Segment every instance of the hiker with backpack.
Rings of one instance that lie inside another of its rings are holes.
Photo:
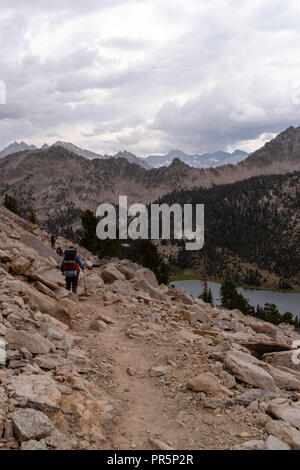
[[[80,267],[84,273],[84,264],[81,259],[77,252],[76,247],[71,246],[65,250],[65,255],[60,268],[66,280],[66,289],[71,291],[71,286],[73,294],[77,294],[78,279],[80,270]]]
[[[50,239],[51,247],[53,251],[55,250],[55,246],[56,240],[54,235],[52,235]]]

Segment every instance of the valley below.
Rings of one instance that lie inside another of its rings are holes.
[[[260,289],[249,289],[241,287],[238,287],[238,292],[248,299],[251,305],[263,307],[267,303],[275,304],[281,314],[289,312],[298,317],[300,317],[300,292],[283,292]],[[200,279],[198,280],[193,280],[171,281],[170,284],[177,288],[185,288],[192,296],[197,297],[201,295],[203,291],[203,284]],[[211,289],[214,301],[218,305],[220,305],[220,293],[221,283],[208,281],[208,288]]]

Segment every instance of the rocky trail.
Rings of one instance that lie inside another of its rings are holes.
[[[126,260],[111,259],[101,263],[81,247],[77,247],[86,264],[87,292],[80,281],[78,297],[65,290],[64,281],[58,269],[58,260],[49,249],[49,234],[0,207],[0,449],[44,450],[59,449],[254,449],[300,449],[300,366],[293,361],[293,342],[300,339],[300,334],[293,327],[284,324],[277,326],[244,315],[237,310],[229,311],[193,298],[185,291],[158,284],[153,272]],[[61,237],[57,243],[64,248],[71,243]]]
[[[91,340],[91,334],[89,326],[89,320],[85,319],[76,329],[80,335],[86,335],[87,339],[81,346],[88,354],[93,363],[98,363],[104,360],[110,362],[110,380],[107,386],[106,390],[119,405],[117,407],[116,424],[109,429],[111,447],[115,449],[151,449],[156,446],[162,449],[172,448],[177,449],[222,448],[239,443],[239,435],[244,428],[244,437],[261,435],[258,429],[254,434],[249,424],[237,427],[234,419],[229,418],[228,414],[204,412],[198,413],[194,403],[189,407],[192,414],[194,422],[192,426],[185,398],[186,393],[182,393],[182,404],[180,392],[176,398],[176,392],[168,390],[170,383],[165,384],[171,379],[165,376],[165,369],[169,366],[161,366],[160,357],[172,357],[170,347],[150,341],[144,342],[143,338],[131,338],[125,333],[128,326],[128,314],[116,313],[112,316],[111,308],[109,312],[114,323],[103,330]],[[224,441],[223,424],[231,430],[229,435]],[[167,358],[166,363],[171,365],[176,363]],[[100,373],[99,382],[103,387],[103,378]],[[93,373],[93,379],[98,379]],[[208,436],[208,427],[210,431]]]

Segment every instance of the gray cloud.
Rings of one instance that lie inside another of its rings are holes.
[[[37,144],[54,141],[57,136],[102,153],[111,153],[123,148],[141,154],[165,152],[174,147],[193,152],[232,148],[242,145],[255,148],[264,133],[276,133],[292,124],[300,125],[300,105],[293,97],[300,87],[300,76],[298,60],[300,41],[298,33],[299,3],[294,0],[254,0],[250,3],[239,0],[190,1],[185,4],[176,0],[153,0],[53,1],[29,0],[25,2],[1,0],[2,13],[0,21],[0,79],[7,84],[7,105],[0,105],[0,148],[16,139],[24,139]]]

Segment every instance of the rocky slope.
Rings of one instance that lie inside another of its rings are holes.
[[[47,150],[26,151],[0,159],[0,197],[7,193],[16,197],[21,205],[32,206],[42,221],[49,217],[64,216],[65,223],[73,223],[78,217],[77,209],[96,209],[101,202],[118,202],[119,195],[127,195],[130,202],[149,203],[166,194],[176,190],[224,184],[242,180],[253,176],[265,174],[282,174],[300,169],[300,128],[289,128],[271,142],[239,164],[207,169],[192,168],[177,159],[167,168],[147,170],[122,158],[100,159],[88,160],[61,147],[52,147]]]
[[[285,324],[277,327],[243,315],[238,311],[230,311],[204,304],[201,300],[191,298],[185,290],[178,291],[163,285],[159,286],[153,273],[126,260],[111,260],[101,263],[82,248],[80,253],[86,262],[86,291],[81,281],[78,298],[65,291],[57,265],[59,261],[48,246],[49,235],[0,207],[0,448],[7,449],[269,449],[300,449],[300,366],[292,362],[292,342],[300,339],[300,333]],[[63,247],[68,246],[68,241],[61,238],[57,241]]]

